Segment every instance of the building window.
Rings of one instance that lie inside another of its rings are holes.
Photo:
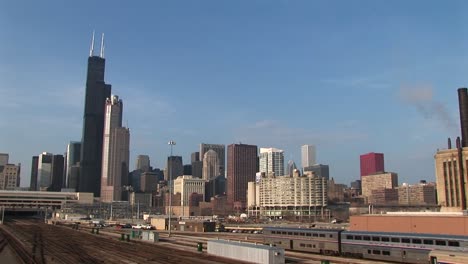
[[[288,232],[288,235],[292,235],[292,232]]]
[[[305,233],[307,234],[305,235],[310,237],[312,235],[309,233]]]
[[[460,245],[458,241],[449,241],[448,244],[449,246],[454,247],[459,247]]]
[[[421,244],[421,239],[413,239],[412,242],[414,244]]]
[[[353,236],[351,235],[347,235],[346,238],[350,240],[353,240]]]
[[[389,237],[383,237],[381,238],[382,242],[389,242],[390,241]]]
[[[371,250],[368,250],[368,254],[371,254]]]
[[[318,237],[318,235],[319,234],[315,233],[314,232],[313,237]]]
[[[368,241],[370,241],[370,236],[363,236],[363,240]]]
[[[440,240],[436,240],[436,245],[442,246],[446,246],[446,241]]]
[[[362,237],[360,236],[355,236],[355,240],[362,240]]]
[[[432,245],[434,244],[434,241],[432,240],[424,240],[423,242],[425,243],[423,244]]]
[[[382,251],[382,255],[389,256],[390,256],[390,251]]]
[[[398,243],[400,243],[400,238],[398,238],[392,237],[391,240],[391,242]]]
[[[319,234],[320,237],[325,237],[325,234]]]
[[[410,239],[408,238],[403,238],[401,239],[402,243],[410,243]]]
[[[379,250],[374,250],[373,249],[372,254],[379,255],[381,254],[381,251]]]

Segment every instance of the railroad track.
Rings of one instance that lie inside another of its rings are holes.
[[[88,232],[79,232],[70,228],[59,226],[47,225],[41,222],[23,221],[8,223],[4,229],[15,237],[20,241],[25,253],[30,259],[27,263],[126,263],[191,263],[195,264],[200,263],[240,263],[240,262],[199,253],[184,251],[165,246],[151,244],[119,241],[115,238],[111,238],[99,235],[95,235]]]

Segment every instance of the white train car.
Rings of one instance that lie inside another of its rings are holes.
[[[234,259],[248,263],[276,264],[285,264],[285,253],[284,249],[260,244],[244,243],[236,241],[220,240],[208,240],[208,254],[214,255],[227,258]]]

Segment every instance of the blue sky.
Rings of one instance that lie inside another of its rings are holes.
[[[337,181],[348,184],[359,177],[359,155],[368,152],[384,152],[386,170],[399,173],[400,182],[414,183],[421,179],[435,180],[433,156],[437,149],[446,147],[446,138],[460,135],[456,88],[468,85],[468,28],[465,21],[468,3],[461,1],[260,1],[142,1],[137,3],[126,1],[20,1],[0,2],[0,151],[9,153],[11,162],[22,163],[22,186],[29,186],[31,156],[44,152],[63,153],[69,140],[81,140],[86,65],[92,30],[106,35],[106,82],[113,85],[112,92],[124,100],[124,120],[131,130],[131,168],[137,154],[149,154],[154,167],[164,167],[164,160],[170,150],[167,142],[172,139],[177,142],[174,153],[182,156],[186,163],[201,142],[227,144],[240,142],[265,147],[277,147],[285,150],[285,163],[292,158],[300,167],[300,145],[316,144],[318,162],[330,165],[330,173]]]

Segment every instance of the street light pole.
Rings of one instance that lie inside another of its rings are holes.
[[[173,162],[172,158],[173,152],[173,146],[176,145],[176,142],[171,140],[167,143],[170,145],[170,155],[169,159],[171,162],[169,168],[169,214],[168,227],[169,231],[168,233],[168,237],[170,237],[171,233],[171,224],[172,206],[172,168]],[[168,164],[169,166],[169,161]]]

